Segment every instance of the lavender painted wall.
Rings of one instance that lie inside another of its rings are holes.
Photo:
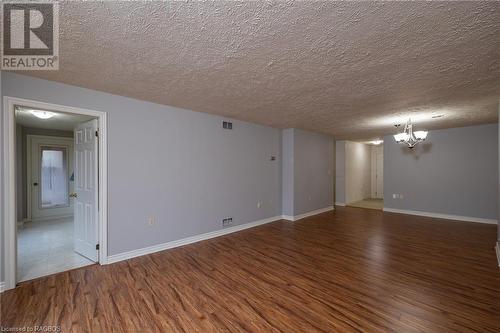
[[[294,129],[284,129],[282,132],[282,205],[283,215],[290,216],[294,216]]]
[[[335,203],[337,204],[344,205],[346,202],[346,156],[345,157],[346,149],[346,141],[336,141],[335,148]]]
[[[283,214],[289,217],[296,216],[316,210],[332,206],[333,202],[334,183],[333,179],[334,165],[334,150],[333,137],[297,129],[287,129],[283,131],[282,139],[283,159],[283,192],[282,196],[283,200]]]
[[[384,207],[403,210],[409,210],[488,219],[497,219],[498,213],[498,159],[499,153],[498,124],[483,125],[430,131],[426,142],[418,145],[412,150],[395,142],[391,135],[384,138]],[[394,199],[392,194],[403,194],[404,199]]]
[[[333,137],[326,135],[315,133],[297,129],[294,129],[294,216],[328,207],[333,206],[334,178],[334,142]]]

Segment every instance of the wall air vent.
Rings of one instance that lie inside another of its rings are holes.
[[[228,129],[231,130],[233,126],[232,122],[223,121],[223,127],[224,129]]]

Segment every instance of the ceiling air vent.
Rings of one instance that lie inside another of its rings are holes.
[[[232,122],[223,121],[223,128],[225,129],[229,129],[231,130],[233,126]]]

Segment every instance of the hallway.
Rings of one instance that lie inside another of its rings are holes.
[[[74,252],[74,229],[73,218],[32,222],[25,223],[24,228],[18,228],[18,281],[26,281],[39,277],[93,264],[93,262],[82,256]]]

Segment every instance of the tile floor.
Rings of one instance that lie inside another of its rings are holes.
[[[373,209],[382,210],[383,208],[383,200],[381,199],[364,199],[364,200],[353,203],[347,206],[361,208]]]
[[[73,218],[65,219],[31,222],[25,223],[23,228],[18,228],[18,237],[17,241],[18,253],[18,280],[19,282],[33,279],[39,277],[80,267],[93,264],[93,262],[82,256],[74,252],[73,248],[74,240],[74,235]]]

